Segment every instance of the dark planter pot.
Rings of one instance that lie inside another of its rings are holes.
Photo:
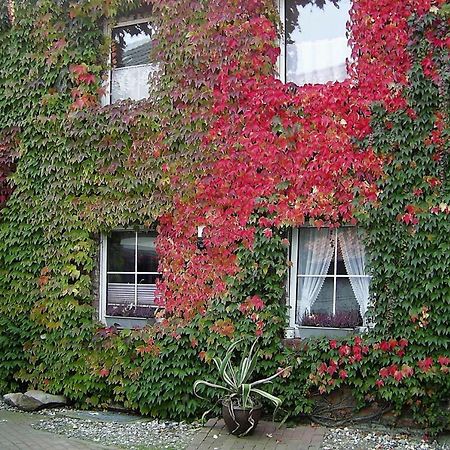
[[[240,436],[252,434],[258,423],[261,417],[262,411],[262,406],[258,405],[251,409],[246,409],[236,406],[231,406],[234,416],[234,418],[230,411],[229,402],[222,402],[222,414],[227,428],[232,435]]]

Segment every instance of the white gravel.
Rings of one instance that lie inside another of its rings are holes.
[[[43,420],[36,424],[34,428],[65,435],[65,436],[88,440],[110,446],[116,446],[128,449],[173,449],[180,450],[186,448],[196,433],[196,428],[186,424],[174,422],[148,421],[141,421],[129,423],[106,422],[76,419],[64,417],[55,417],[48,420]]]
[[[427,442],[423,440],[415,433],[401,433],[393,431],[392,433],[387,430],[378,431],[355,429],[357,428],[336,428],[329,429],[325,437],[322,449],[325,450],[403,450],[450,450],[449,444],[441,444],[435,441]]]
[[[117,413],[117,422],[113,413],[79,411],[66,408],[58,408],[23,414],[38,414],[42,416],[42,420],[32,425],[33,428],[67,436],[90,441],[104,445],[133,450],[137,449],[142,450],[146,449],[157,450],[168,449],[173,450],[183,450],[188,446],[201,427],[180,422],[151,420],[137,416],[125,416]],[[21,411],[8,405],[0,400],[0,409],[17,412]],[[66,415],[77,415],[80,417],[67,417]]]

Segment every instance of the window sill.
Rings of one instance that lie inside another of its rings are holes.
[[[345,337],[352,334],[358,334],[365,331],[366,327],[344,328],[325,327],[309,326],[298,326],[295,328],[290,328],[286,330],[286,339],[294,339],[298,338],[303,339],[314,338],[327,337],[334,338]]]
[[[115,325],[121,329],[126,328],[130,329],[135,328],[141,328],[155,323],[155,319],[153,318],[126,317],[122,316],[106,316],[105,321],[107,326],[111,326]]]

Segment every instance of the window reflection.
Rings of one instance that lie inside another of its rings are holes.
[[[153,29],[150,23],[145,22],[126,26],[117,27],[113,29],[112,34],[113,43],[112,48],[112,64],[114,68],[128,67],[150,63],[150,53],[152,46],[152,41]]]
[[[346,77],[346,59],[350,57],[350,51],[346,34],[346,24],[350,20],[349,13],[351,4],[350,0],[320,1],[298,0],[286,0],[285,4],[286,54],[286,82],[293,82],[297,85],[323,83],[330,81],[343,81]]]

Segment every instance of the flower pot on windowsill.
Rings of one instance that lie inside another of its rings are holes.
[[[232,404],[228,399],[222,402],[222,415],[228,430],[232,435],[240,436],[249,435],[253,433],[261,417],[262,411],[262,407],[259,403],[250,409],[237,406]]]

